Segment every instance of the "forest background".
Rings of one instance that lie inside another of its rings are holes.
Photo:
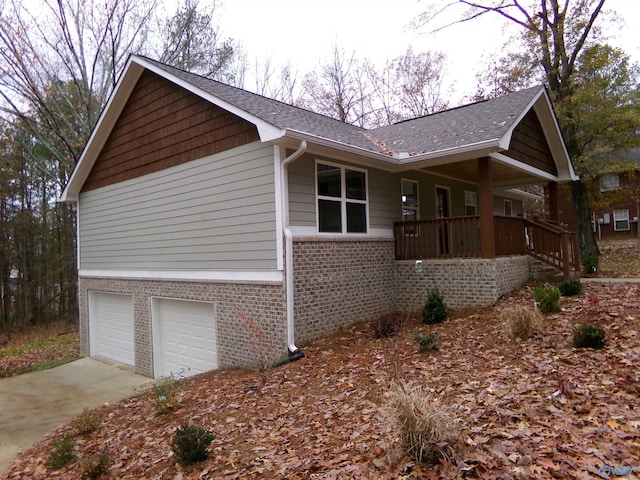
[[[346,49],[336,42],[312,70],[302,72],[293,63],[275,64],[269,56],[250,58],[240,39],[223,33],[222,3],[188,0],[177,5],[166,5],[157,0],[89,0],[74,2],[67,0],[0,0],[0,332],[9,334],[33,325],[46,325],[61,318],[72,322],[77,318],[76,215],[73,206],[57,201],[130,54],[146,55],[162,62],[364,127],[379,126],[453,107],[447,54],[440,50],[417,50],[408,44],[403,54],[383,61],[373,60]],[[481,100],[543,82],[550,91],[569,152],[582,179],[572,187],[579,223],[582,254],[597,254],[597,246],[590,230],[588,185],[605,169],[626,167],[624,152],[638,146],[640,128],[639,69],[625,50],[610,43],[606,35],[624,20],[605,10],[605,0],[436,1],[428,0],[409,27],[417,32],[435,32],[452,22],[441,20],[457,7],[453,22],[471,25],[488,17],[511,28],[503,30],[505,47],[500,56],[492,57],[474,76],[473,88],[462,97],[464,102]]]

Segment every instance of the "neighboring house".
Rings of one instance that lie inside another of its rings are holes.
[[[589,185],[592,229],[597,240],[634,240],[638,238],[638,217],[640,217],[640,149],[636,148],[617,155],[615,160],[609,162],[610,168]],[[562,225],[573,231],[577,230],[575,213],[570,189],[562,188],[560,195],[559,219]]]
[[[226,366],[248,366],[299,355],[298,346],[357,321],[370,320],[390,312],[420,309],[430,289],[437,285],[450,306],[488,306],[529,279],[530,254],[568,270],[570,244],[562,231],[533,224],[522,217],[522,199],[528,196],[517,187],[533,184],[550,185],[551,219],[557,214],[556,184],[576,179],[545,89],[539,87],[382,128],[367,130],[194,75],[139,56],[132,56],[96,126],[60,200],[77,204],[80,324],[82,353],[103,357],[134,366],[137,373],[157,377],[186,370],[186,375]]]
[[[599,205],[592,206],[592,223],[597,240],[626,240],[638,238],[638,217],[640,217],[640,149],[633,149],[628,151],[618,171],[602,174],[598,179],[598,191],[600,198]]]

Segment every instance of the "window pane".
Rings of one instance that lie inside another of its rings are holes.
[[[346,194],[346,198],[353,199],[362,200],[366,200],[366,188],[365,173],[363,172],[345,169]]]
[[[317,164],[318,195],[322,196],[341,197],[341,168],[321,164]]]
[[[342,233],[341,205],[341,201],[333,201],[318,199],[319,232]]]
[[[600,191],[603,192],[615,190],[619,188],[619,174],[606,174],[601,176],[599,180],[600,182]]]
[[[614,210],[614,230],[619,231],[630,230],[630,217],[628,208],[621,210]]]
[[[403,207],[418,208],[418,185],[416,182],[406,181],[402,181],[402,201]]]
[[[351,203],[347,202],[346,206],[347,214],[347,233],[366,233],[367,229],[366,220],[366,205],[364,204]]]

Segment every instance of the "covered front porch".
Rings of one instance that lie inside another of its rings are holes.
[[[580,270],[580,258],[576,234],[558,227],[558,183],[550,179],[549,173],[535,169],[524,169],[515,162],[505,160],[505,155],[493,155],[456,164],[456,177],[465,181],[475,178],[477,184],[477,215],[450,216],[446,213],[435,218],[419,219],[404,217],[404,221],[394,222],[395,260],[414,260],[468,258],[488,259],[521,255],[530,256],[560,271],[567,280]],[[548,195],[546,202],[546,220],[528,219],[524,212],[516,216],[496,214],[494,203],[496,192],[516,191],[524,185],[545,184]],[[441,165],[428,169],[437,174],[448,173],[452,179],[454,171],[446,171]]]

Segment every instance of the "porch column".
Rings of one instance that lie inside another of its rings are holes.
[[[549,221],[557,225],[559,220],[558,194],[558,186],[557,182],[551,182],[548,184],[549,206]]]
[[[479,176],[479,204],[480,226],[481,253],[483,258],[495,258],[495,240],[492,185],[491,172],[491,159],[488,157],[478,158]]]

